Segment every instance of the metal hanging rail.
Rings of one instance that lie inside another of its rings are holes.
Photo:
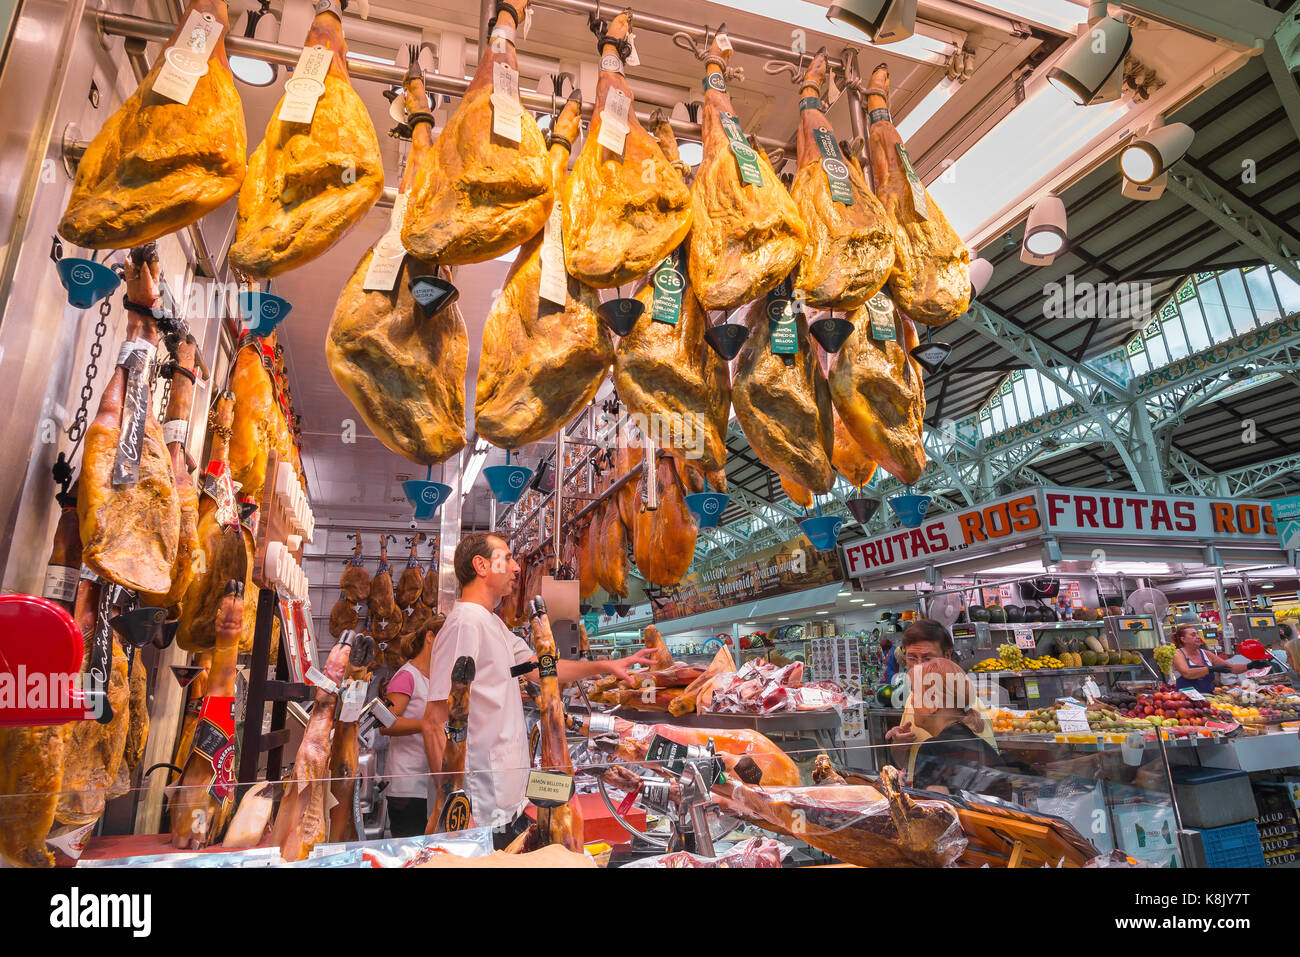
[[[124,14],[102,12],[97,15],[100,28],[107,35],[165,43],[175,30],[175,23],[156,21]],[[224,44],[230,53],[291,67],[298,63],[302,47],[227,34]],[[349,56],[346,61],[351,78],[381,83],[391,86],[401,86],[407,71],[394,65],[382,64]],[[430,92],[462,97],[469,84],[466,79],[426,73],[423,79]],[[519,98],[527,108],[537,111],[550,111],[555,104],[551,96],[520,89]],[[698,140],[703,136],[700,124],[670,118],[670,124],[675,134]],[[766,149],[779,149],[788,145],[788,141],[756,135],[757,142]],[[585,103],[582,109],[583,119],[591,120],[592,104]],[[644,123],[649,123],[650,112],[637,110],[637,117]],[[789,56],[791,51],[778,47],[773,48],[782,56]],[[701,34],[702,28],[683,25]],[[594,11],[595,3],[589,5]]]

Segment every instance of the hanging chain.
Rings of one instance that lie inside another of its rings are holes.
[[[69,439],[76,445],[81,441],[87,428],[88,406],[94,394],[93,383],[98,374],[97,360],[102,356],[102,341],[107,332],[107,320],[111,312],[111,303],[109,298],[105,298],[100,305],[100,317],[95,327],[95,338],[90,349],[90,358],[85,371],[85,381],[81,389],[80,404],[66,433]]]

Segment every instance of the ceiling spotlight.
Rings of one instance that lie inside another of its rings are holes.
[[[1062,201],[1058,196],[1049,193],[1040,200],[1030,212],[1026,225],[1020,260],[1030,266],[1049,266],[1066,247],[1066,211]]]
[[[1150,183],[1163,174],[1187,153],[1195,136],[1194,130],[1185,123],[1173,123],[1150,129],[1123,150],[1120,157],[1120,168],[1125,178],[1136,184]]]
[[[232,54],[229,58],[230,68],[234,76],[245,84],[256,87],[266,87],[275,82],[278,74],[278,66],[261,60]],[[277,43],[279,35],[279,22],[271,12],[269,0],[260,0],[260,9],[248,11],[245,15],[243,37]]]
[[[1081,105],[1090,105],[1117,100],[1121,92],[1124,59],[1132,44],[1132,33],[1127,23],[1108,16],[1103,16],[1089,24],[1067,49],[1047,75],[1049,83]]]
[[[831,5],[826,13],[827,19],[841,22],[864,33],[873,44],[884,44],[897,42],[914,35],[917,6],[917,0],[840,0]]]
[[[977,297],[982,290],[987,284],[993,273],[994,267],[990,261],[979,257],[970,263],[970,278],[972,290],[972,298]]]

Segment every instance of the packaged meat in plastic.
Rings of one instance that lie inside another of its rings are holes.
[[[446,853],[464,857],[477,857],[491,854],[493,849],[491,828],[479,827],[451,834],[437,834],[375,840],[320,844],[313,848],[311,857],[336,855],[355,851],[361,853],[361,861],[357,866],[379,868],[412,866],[413,862],[433,854]]]
[[[774,681],[781,685],[794,687],[801,684],[804,671],[804,662],[794,661],[773,671],[768,677],[768,681]]]
[[[792,851],[791,847],[771,838],[753,837],[712,858],[682,851],[640,859],[624,865],[625,868],[780,868],[785,857]]]
[[[771,714],[789,710],[791,704],[790,689],[774,680],[768,682],[763,689],[760,699],[760,706],[762,714]]]
[[[847,863],[875,867],[936,867],[953,865],[966,848],[967,840],[955,810],[946,802],[913,798],[901,789],[898,770],[888,766],[881,770],[879,788],[865,785],[832,785],[780,788],[750,787],[733,778],[712,788],[715,798],[724,812],[779,834],[795,837]]]
[[[817,711],[843,708],[847,704],[847,697],[842,693],[837,693],[813,686],[805,685],[791,690],[791,700],[796,711]]]

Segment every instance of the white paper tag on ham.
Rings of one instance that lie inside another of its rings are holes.
[[[285,83],[285,93],[277,118],[282,122],[311,124],[317,103],[325,91],[324,82],[333,59],[333,52],[322,44],[304,48],[290,79]]]
[[[562,212],[561,205],[558,201],[553,204],[551,213],[544,228],[544,237],[540,254],[541,266],[541,274],[539,292],[540,296],[563,307],[567,302],[567,278],[562,237]]]
[[[184,444],[187,438],[189,429],[189,421],[182,419],[172,419],[164,422],[162,427],[164,440],[164,444],[168,445],[175,444]]]
[[[733,48],[730,42],[728,34],[724,32],[719,32],[716,36],[716,42],[718,47],[721,52],[733,52]]]
[[[625,62],[625,66],[634,67],[640,64],[639,58],[635,44],[635,35],[629,32],[627,39],[629,46],[629,55]]]
[[[211,15],[195,11],[190,13],[176,43],[164,52],[164,65],[153,82],[152,93],[188,106],[199,79],[208,72],[208,61],[224,30],[223,25]]]
[[[611,89],[601,114],[601,127],[598,137],[598,144],[622,157],[624,151],[626,136],[630,128],[628,120],[631,103],[630,96],[617,89]]]
[[[358,720],[364,707],[369,682],[353,680],[346,683],[343,693],[341,706],[338,718],[339,722],[351,723]]]
[[[337,694],[339,690],[338,686],[335,682],[313,665],[307,671],[304,676],[307,682],[328,693],[333,694]]]
[[[503,62],[495,62],[493,66],[493,91],[491,98],[493,109],[493,133],[518,144],[522,141],[522,107],[519,102],[518,71]]]
[[[363,282],[363,291],[374,291],[391,292],[396,284],[406,252],[401,242],[400,234],[408,199],[407,194],[399,194],[394,203],[389,227],[384,235],[374,246],[371,262]]]

